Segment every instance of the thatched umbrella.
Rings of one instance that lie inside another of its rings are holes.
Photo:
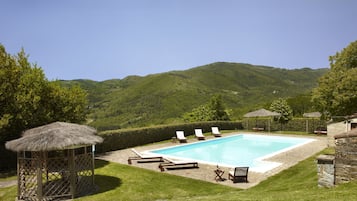
[[[254,117],[258,118],[259,117],[270,117],[279,116],[282,114],[275,112],[274,112],[264,109],[261,109],[251,112],[245,114],[244,117],[249,118]],[[268,122],[268,129],[270,133],[270,119]]]
[[[244,117],[265,117],[278,116],[282,115],[280,113],[274,112],[264,109],[260,109],[252,112],[250,112],[244,115]]]
[[[50,124],[27,130],[23,133],[21,138],[10,141],[5,144],[6,148],[18,152],[18,199],[30,200],[35,199],[40,200],[55,197],[69,197],[73,198],[84,193],[94,190],[94,145],[103,141],[101,137],[94,135],[97,133],[96,129],[88,126],[62,122],[55,122]],[[36,184],[34,188],[28,188],[27,186]]]
[[[321,117],[321,113],[319,112],[312,112],[310,113],[305,113],[304,112],[303,117],[310,118],[319,118]],[[308,133],[309,123],[308,121],[310,120],[306,119],[306,133]]]
[[[88,126],[62,122],[55,122],[50,124],[42,126],[27,130],[23,133],[21,138],[14,140],[10,141],[5,144],[6,148],[17,152],[20,151],[44,151],[59,150],[75,146],[82,145],[91,145],[100,143],[104,140],[100,137],[95,135],[97,133],[96,129]]]
[[[304,112],[303,117],[312,118],[320,118],[321,117],[321,113],[319,112],[312,112],[310,113],[305,113]]]

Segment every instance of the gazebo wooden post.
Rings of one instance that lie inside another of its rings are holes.
[[[76,198],[75,197],[76,189],[76,180],[77,174],[75,170],[75,164],[74,149],[70,149],[69,152],[69,162],[70,178],[70,188],[72,199]]]
[[[20,191],[21,187],[22,189],[21,184],[24,184],[21,182],[22,176],[20,169],[20,161],[19,163],[20,157],[20,153],[22,152],[17,152],[17,182],[18,188],[17,190],[18,200],[20,200],[20,196],[21,190]]]
[[[309,126],[308,119],[306,119],[306,133],[309,133]]]
[[[91,169],[92,173],[92,184],[94,187],[94,181],[95,183],[94,178],[94,174],[95,160],[95,145],[92,145],[92,165]]]
[[[41,152],[37,152],[36,154],[37,164],[37,168],[36,172],[37,176],[37,196],[38,200],[42,200],[43,195],[43,191],[42,174],[42,161]]]
[[[47,151],[43,153],[45,154],[43,155],[44,159],[44,169],[46,176],[46,182],[50,181],[49,180],[49,176],[48,163],[48,152]]]

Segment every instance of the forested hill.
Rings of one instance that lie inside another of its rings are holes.
[[[100,129],[135,127],[169,123],[180,122],[183,114],[190,111],[194,108],[206,103],[214,94],[220,94],[227,109],[229,109],[232,119],[238,119],[247,111],[263,106],[280,97],[292,97],[310,92],[313,87],[317,86],[317,81],[319,77],[328,71],[328,69],[317,69],[315,70],[308,68],[289,70],[263,66],[257,66],[248,64],[219,62],[182,71],[172,71],[164,73],[148,75],[144,77],[134,76],[130,76],[123,79],[116,79],[99,82],[88,80],[82,80],[60,81],[65,85],[69,85],[78,84],[89,93],[90,113],[88,117],[91,125]]]

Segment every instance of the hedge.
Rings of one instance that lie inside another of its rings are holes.
[[[223,130],[234,130],[243,129],[242,122],[224,121],[215,121],[213,122],[202,122],[182,124],[168,125],[157,126],[140,128],[134,129],[123,129],[100,132],[99,135],[104,138],[103,143],[97,145],[97,151],[100,153],[132,147],[158,142],[171,139],[176,136],[176,130],[183,130],[186,136],[194,135],[194,128],[201,128],[205,132],[211,132],[211,127],[216,126]]]
[[[267,130],[268,130],[269,119],[270,121],[270,130],[273,131],[293,131],[306,132],[306,127],[308,124],[308,133],[313,133],[314,130],[319,127],[326,127],[327,125],[326,121],[322,121],[324,120],[309,118],[311,119],[305,118],[295,118],[291,120],[286,124],[281,124],[268,118],[249,118],[251,119],[246,119],[242,121],[244,128],[248,130],[252,130],[252,128],[257,126],[260,127],[264,127],[266,131]]]

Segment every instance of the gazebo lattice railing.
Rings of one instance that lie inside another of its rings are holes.
[[[94,171],[92,146],[86,146],[73,149],[68,149],[59,151],[39,152],[25,152],[27,151],[18,152],[18,193],[19,199],[30,200],[52,200],[61,197],[67,197],[71,198],[91,192],[94,188]]]

